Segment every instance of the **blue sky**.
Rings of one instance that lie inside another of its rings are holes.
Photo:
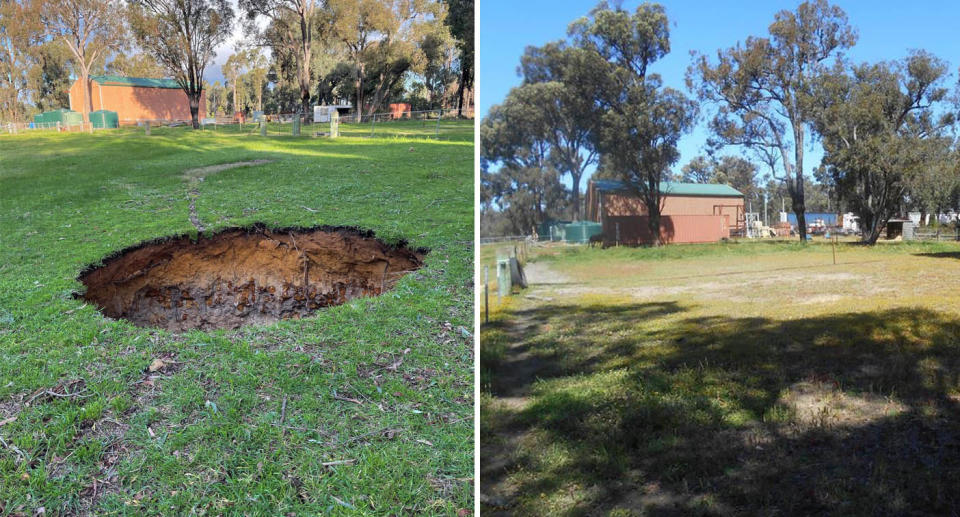
[[[530,0],[479,0],[477,9],[479,38],[477,70],[477,97],[479,114],[485,115],[491,105],[501,102],[511,88],[520,82],[516,70],[525,46],[539,45],[565,37],[568,23],[585,14],[598,2]],[[926,1],[859,0],[834,2],[846,11],[851,23],[859,32],[859,43],[846,54],[856,62],[900,59],[911,49],[924,48],[950,63],[953,82],[960,59],[957,30],[960,25],[960,2]],[[684,77],[691,60],[691,50],[714,55],[717,49],[730,47],[752,35],[765,36],[777,10],[796,8],[797,1],[709,1],[683,0],[660,2],[665,6],[671,25],[671,53],[655,65],[653,70],[662,76],[666,85],[686,91]],[[681,156],[675,170],[700,153],[708,135],[702,120],[693,132],[683,137],[679,145]],[[817,144],[807,154],[804,169],[808,172],[818,165],[822,154]],[[639,2],[626,0],[624,7],[632,11]],[[729,154],[739,154],[740,150],[729,150]]]

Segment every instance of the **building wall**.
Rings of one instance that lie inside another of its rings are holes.
[[[668,196],[664,197],[662,215],[724,215],[728,217],[731,225],[735,225],[737,221],[738,211],[743,214],[744,198],[718,197],[679,196]],[[646,206],[638,197],[622,194],[606,193],[602,195],[603,214],[607,216],[638,216],[647,214]]]
[[[661,224],[661,234],[666,242],[683,243],[715,242],[723,238],[729,238],[733,229],[742,229],[743,222],[741,218],[744,211],[744,198],[719,197],[669,196],[664,197]],[[620,242],[627,244],[644,244],[652,241],[647,226],[647,209],[643,202],[635,196],[612,193],[605,193],[600,196],[603,229],[605,242],[614,242],[616,238],[616,224],[620,225]]]
[[[102,86],[96,82],[91,82],[91,97],[93,101],[93,111],[102,109],[116,111],[121,125],[130,125],[142,120],[169,121],[187,121],[191,119],[188,96],[180,89],[135,87],[131,86]],[[71,109],[82,113],[85,99],[85,90],[81,84],[81,80],[76,80],[70,89]],[[201,96],[198,117],[203,118],[206,112],[205,96]]]
[[[661,237],[666,243],[703,243],[716,242],[731,235],[725,216],[703,215],[674,215],[672,216],[663,216],[660,223]],[[650,244],[653,240],[648,228],[648,216],[611,216],[603,218],[603,234],[604,242],[631,245]]]

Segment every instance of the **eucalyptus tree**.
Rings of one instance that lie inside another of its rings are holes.
[[[681,168],[681,181],[696,183],[712,183],[729,185],[741,192],[748,199],[754,198],[761,192],[757,182],[757,167],[754,163],[739,156],[730,156],[710,157],[698,155]]]
[[[860,65],[847,68],[839,64],[820,80],[816,95],[818,101],[817,131],[821,134],[825,152],[824,163],[840,196],[860,219],[864,242],[874,244],[889,219],[900,210],[910,192],[911,185],[920,185],[931,169],[943,168],[948,173],[956,173],[954,156],[950,151],[949,129],[956,121],[947,106],[948,90],[944,85],[948,72],[948,64],[926,52],[916,51],[902,61]]]
[[[193,128],[199,129],[198,113],[200,100],[203,93],[203,77],[206,67],[213,59],[215,49],[224,42],[231,33],[234,12],[228,0],[130,0],[128,19],[139,46],[150,53],[171,74],[188,98]]]
[[[524,102],[519,91],[528,86],[513,88],[502,104],[493,106],[481,123],[479,129],[481,144],[481,203],[483,207],[498,206],[511,223],[515,231],[526,233],[536,224],[560,213],[564,206],[566,195],[556,170],[550,163],[549,156],[551,149],[546,133],[546,121],[537,106]],[[494,173],[490,171],[491,167],[498,168]]]
[[[843,50],[855,45],[857,37],[843,10],[823,0],[813,0],[800,4],[795,11],[779,11],[769,29],[769,37],[750,37],[742,44],[717,52],[715,61],[704,55],[697,55],[688,73],[688,86],[697,93],[702,101],[714,103],[719,107],[710,123],[715,145],[743,146],[758,152],[764,162],[769,164],[773,173],[785,182],[797,217],[800,240],[805,242],[806,234],[804,192],[804,153],[810,128],[814,122],[813,88],[826,67],[828,58],[840,56]]]
[[[602,58],[604,65],[592,79],[599,119],[593,139],[607,166],[619,174],[644,203],[648,214],[647,224],[655,246],[663,244],[660,228],[663,194],[661,183],[670,178],[669,167],[679,159],[678,140],[694,124],[697,108],[696,103],[677,90],[663,86],[661,78],[649,70],[650,66],[669,52],[669,22],[663,7],[659,4],[643,3],[631,13],[619,6],[602,2],[586,17],[571,24],[570,34],[579,47]]]
[[[238,91],[241,95],[244,93],[241,84],[241,78],[245,75],[248,65],[246,52],[242,51],[238,51],[230,55],[221,67],[221,71],[231,87],[232,93],[232,110],[234,114],[241,111],[238,99]]]
[[[36,5],[26,0],[0,0],[0,121],[22,121],[25,114],[25,102],[30,90],[30,81],[29,72],[36,63],[36,54],[32,51],[39,42],[38,34],[40,27],[38,23]]]
[[[456,39],[459,56],[459,77],[457,91],[457,115],[461,118],[465,102],[466,92],[473,88],[474,69],[474,0],[445,0],[448,7],[448,13],[446,17],[446,22],[449,26],[451,35]]]
[[[247,70],[246,77],[256,95],[257,111],[263,111],[263,90],[267,82],[267,77],[269,69],[267,60],[259,48],[252,48],[247,50],[246,57]]]
[[[520,69],[525,85],[517,90],[517,100],[540,110],[545,126],[545,135],[549,142],[551,151],[549,157],[552,164],[561,174],[569,174],[571,178],[574,218],[579,219],[582,214],[580,199],[580,182],[588,168],[598,163],[599,155],[596,139],[600,117],[596,108],[597,78],[609,72],[609,63],[593,50],[570,45],[566,42],[561,41],[547,44],[541,47],[528,47],[522,57]]]
[[[124,53],[117,53],[110,62],[106,65],[106,72],[110,74],[133,77],[159,78],[165,76],[165,69],[151,55],[140,52],[135,52],[130,54]]]
[[[49,35],[62,41],[70,51],[75,72],[83,86],[85,99],[81,106],[81,111],[85,120],[89,121],[89,112],[93,110],[93,102],[91,93],[90,72],[95,63],[104,61],[111,52],[122,47],[124,40],[124,25],[122,15],[123,11],[119,0],[77,0],[63,1],[50,0],[41,2],[40,17]]]
[[[273,48],[290,51],[295,57],[298,83],[300,94],[301,111],[305,114],[310,112],[311,86],[312,82],[311,67],[315,41],[318,31],[325,31],[329,18],[325,9],[325,0],[239,0],[240,9],[246,13],[248,19],[252,20],[262,16],[270,21],[269,31],[275,39]]]

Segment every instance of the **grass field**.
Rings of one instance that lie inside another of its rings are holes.
[[[338,139],[253,136],[238,129],[196,132],[185,128],[155,128],[149,138],[136,129],[80,134],[35,133],[0,137],[0,407],[0,515],[36,515],[42,507],[46,514],[149,515],[320,515],[453,514],[472,505],[473,460],[472,329],[473,123],[465,120],[433,139],[433,130],[395,126],[399,132],[375,138],[348,136]],[[191,197],[207,231],[261,221],[271,226],[354,225],[374,230],[380,238],[430,249],[424,268],[403,278],[392,292],[319,311],[314,317],[262,327],[175,334],[110,320],[75,298],[78,271],[112,252],[150,238],[195,232],[188,216]],[[187,169],[248,160],[270,162],[206,174],[202,181]]]
[[[481,505],[487,515],[951,515],[960,506],[960,355],[960,245],[953,243],[860,245],[840,244],[834,266],[832,247],[827,243],[760,242],[598,250],[565,246],[542,246],[526,269],[531,288],[514,297],[481,331]]]

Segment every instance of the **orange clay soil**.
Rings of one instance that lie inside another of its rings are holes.
[[[253,324],[267,324],[278,320],[307,316],[320,308],[340,304],[357,297],[378,295],[391,288],[404,275],[421,267],[425,250],[411,250],[404,245],[390,246],[373,237],[373,233],[346,227],[295,228],[271,230],[259,224],[249,228],[226,229],[208,238],[200,236],[198,241],[182,236],[143,243],[106,259],[103,266],[88,268],[77,278],[88,288],[82,298],[97,305],[105,316],[126,319],[141,327],[159,327],[174,331],[193,329],[233,328]]]

